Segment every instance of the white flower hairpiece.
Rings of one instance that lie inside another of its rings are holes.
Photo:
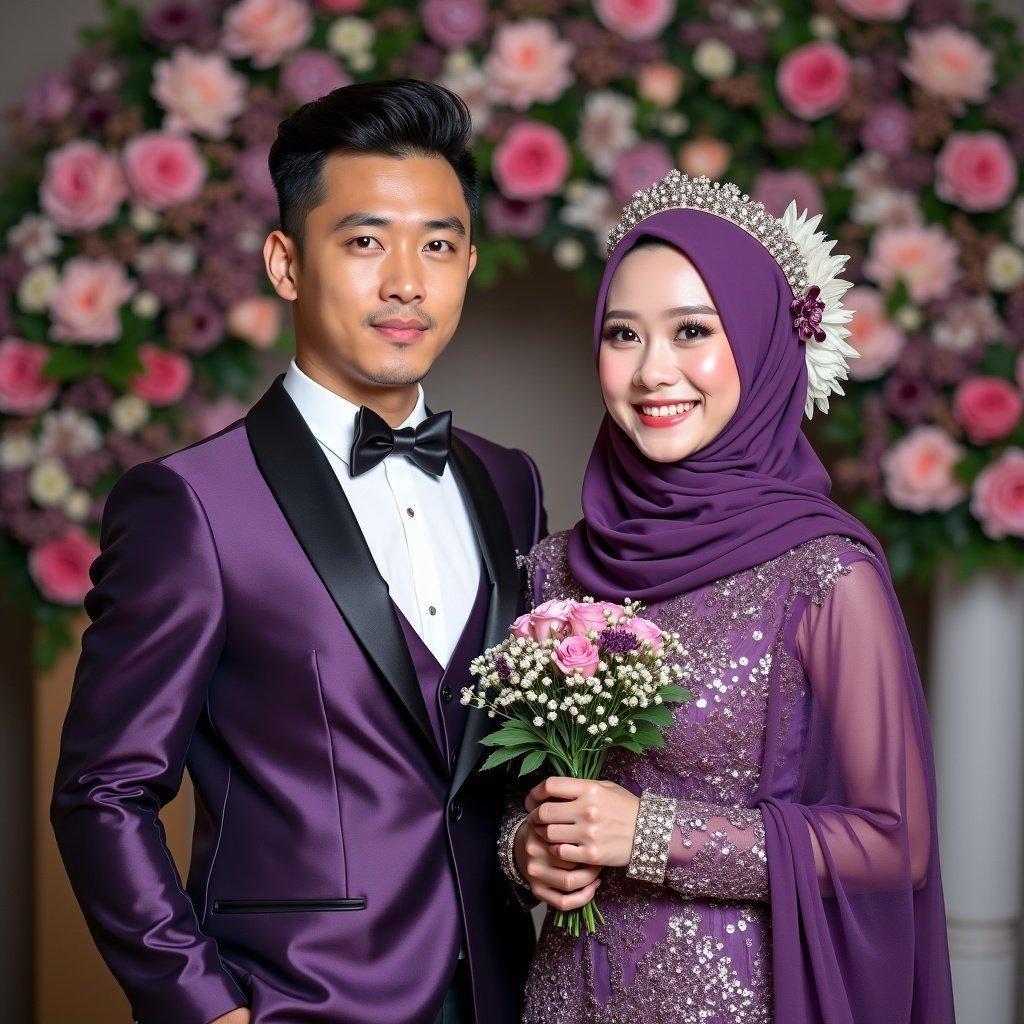
[[[758,240],[778,263],[794,292],[791,310],[797,335],[805,342],[808,379],[805,414],[810,419],[816,407],[828,413],[830,393],[845,394],[838,381],[848,379],[848,360],[860,356],[846,340],[850,333],[846,325],[854,314],[840,299],[853,284],[837,277],[850,257],[831,253],[836,243],[817,230],[821,215],[808,219],[808,210],[798,215],[795,201],[791,202],[781,219],[774,216],[759,202],[742,193],[736,184],[713,182],[706,176],[694,178],[675,169],[644,190],[638,190],[607,237],[607,257],[630,229],[652,215],[671,209],[693,209],[717,215],[737,225]]]

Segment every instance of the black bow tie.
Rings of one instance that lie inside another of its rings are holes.
[[[415,428],[407,427],[395,430],[381,417],[371,409],[361,405],[356,417],[354,438],[350,455],[350,474],[354,477],[376,466],[391,454],[406,455],[424,471],[435,476],[442,476],[450,452],[452,412],[446,411],[429,416]]]

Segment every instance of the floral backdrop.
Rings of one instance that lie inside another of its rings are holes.
[[[671,169],[733,180],[779,215],[791,199],[817,213],[851,256],[854,362],[847,397],[811,425],[836,480],[836,495],[883,537],[897,577],[926,580],[951,550],[963,571],[1024,563],[1024,210],[1018,164],[1024,153],[1024,53],[1018,27],[990,5],[947,0],[747,0],[425,0],[421,4],[365,0],[170,0],[144,13],[126,0],[107,0],[105,24],[81,32],[81,49],[67,67],[38,79],[9,114],[18,154],[0,188],[0,577],[38,622],[37,660],[51,662],[87,589],[105,495],[124,469],[213,432],[245,412],[261,350],[291,346],[284,309],[266,282],[260,248],[277,215],[266,158],[279,121],[298,105],[350,81],[405,75],[442,82],[464,97],[473,112],[476,150],[484,180],[477,284],[485,287],[526,266],[536,245],[590,288],[601,271],[605,234],[632,193]]]

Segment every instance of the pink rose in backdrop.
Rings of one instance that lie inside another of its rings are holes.
[[[855,313],[848,325],[851,334],[846,340],[860,353],[860,358],[851,360],[849,372],[851,378],[857,380],[875,379],[894,366],[905,346],[905,335],[887,316],[883,296],[875,289],[869,286],[854,286],[846,294],[842,302]]]
[[[695,139],[684,144],[679,148],[678,155],[679,168],[687,174],[697,177],[704,175],[713,179],[720,178],[725,174],[732,156],[731,146],[716,138],[705,137]]]
[[[1021,393],[1013,384],[1003,378],[977,376],[960,383],[954,394],[954,409],[957,419],[963,426],[968,437],[976,444],[985,444],[1001,440],[1011,432],[1020,420],[1024,405]]]
[[[233,70],[227,56],[218,52],[200,53],[179,45],[172,52],[171,58],[159,61],[154,64],[152,94],[166,112],[163,129],[174,132],[193,132],[207,138],[224,139],[229,135],[232,121],[245,109],[247,101],[247,79]]]
[[[916,302],[945,298],[959,275],[958,247],[940,226],[907,225],[902,227],[881,228],[873,235],[868,258],[864,265],[864,275],[887,288],[892,287],[899,278],[905,282],[910,295]]]
[[[606,28],[629,40],[636,41],[653,39],[660,35],[675,14],[676,6],[675,0],[594,0],[594,9],[598,18]]]
[[[144,133],[132,139],[125,147],[123,154],[125,173],[135,197],[145,206],[157,210],[192,200],[198,195],[206,178],[207,166],[191,136],[181,136],[153,131]]]
[[[279,300],[263,295],[246,297],[233,303],[228,312],[226,323],[230,333],[246,341],[256,349],[265,350],[270,348],[280,335],[282,323],[282,308]]]
[[[637,81],[637,90],[640,97],[647,100],[664,109],[673,107],[680,97],[684,82],[682,70],[674,64],[662,61],[645,65],[640,70]]]
[[[824,204],[821,192],[815,179],[805,171],[795,169],[778,171],[765,170],[758,174],[754,184],[753,198],[760,202],[777,217],[781,217],[792,200],[796,202],[798,211],[808,210],[811,215],[823,212]]]
[[[192,369],[189,360],[180,354],[163,349],[152,343],[144,343],[139,350],[139,357],[142,363],[142,370],[130,380],[130,391],[155,406],[165,406],[175,404],[183,398],[192,380]]]
[[[254,68],[265,69],[277,65],[285,53],[296,50],[307,42],[312,35],[313,25],[308,5],[302,0],[241,0],[225,11],[223,45],[228,53],[236,57],[248,57]]]
[[[838,4],[845,12],[858,19],[869,21],[889,22],[899,20],[906,16],[912,0],[838,0]]]
[[[578,670],[586,677],[592,676],[597,669],[600,660],[600,652],[597,646],[585,637],[577,635],[570,635],[559,642],[552,653],[552,659],[561,670],[568,675]]]
[[[664,176],[673,166],[670,154],[660,143],[652,142],[634,146],[620,154],[615,163],[611,177],[612,190],[617,203],[624,205],[631,199],[633,192],[647,187]]]
[[[1024,537],[1024,450],[1017,447],[1010,447],[982,471],[974,481],[971,505],[971,512],[980,523],[985,534],[996,541],[1009,535]]]
[[[949,137],[938,157],[936,165],[936,192],[941,199],[970,211],[991,211],[1006,205],[1016,190],[1018,174],[1016,161],[1005,140],[998,134],[986,131],[973,133],[955,133]]]
[[[649,640],[654,651],[659,652],[665,644],[661,628],[650,620],[639,616],[635,616],[627,623],[626,627],[635,634],[640,641]]]
[[[624,616],[624,608],[620,605],[607,602],[579,602],[574,604],[569,614],[569,624],[574,634],[584,636],[591,630],[599,632],[608,627],[608,621],[605,613],[609,612],[617,618]]]
[[[42,372],[50,357],[50,351],[47,346],[11,336],[0,341],[0,411],[23,415],[35,413],[49,406],[55,397],[59,387],[58,383],[45,377]]]
[[[847,54],[832,42],[811,42],[785,55],[779,64],[776,77],[776,84],[783,102],[792,113],[806,120],[814,120],[836,110],[848,99],[851,89],[851,63]]]
[[[421,5],[420,12],[425,31],[436,44],[449,49],[465,46],[478,41],[487,29],[487,0],[427,0]]]
[[[121,335],[120,311],[122,306],[135,292],[137,286],[126,277],[124,265],[109,258],[94,259],[77,255],[66,262],[59,282],[49,295],[48,302],[52,319],[51,336],[56,340],[87,344],[99,344],[117,340]]]
[[[551,102],[559,98],[572,81],[570,65],[574,50],[572,43],[559,39],[555,26],[550,22],[535,17],[501,25],[494,34],[489,52],[483,64],[488,83],[488,93],[492,100],[507,104],[517,110],[524,110],[534,102]]]
[[[564,600],[549,600],[535,607],[530,615],[530,624],[533,637],[539,641],[543,641],[549,637],[552,629],[560,633],[566,631],[569,627],[569,617],[574,602]]]
[[[534,122],[523,122],[513,127],[494,151],[491,168],[496,181],[503,194],[512,199],[534,199],[557,192],[561,187],[570,168],[570,153],[567,143],[558,130],[548,125]]]
[[[91,588],[89,568],[99,553],[99,545],[80,528],[71,528],[65,534],[47,541],[32,549],[29,554],[29,570],[40,591],[47,600],[61,605],[75,605],[80,603]]]
[[[299,104],[310,102],[340,87],[350,84],[352,79],[335,57],[326,52],[313,50],[304,50],[293,55],[283,64],[278,83],[284,94]]]
[[[118,158],[91,141],[75,140],[49,152],[44,160],[44,175],[39,194],[41,208],[52,217],[62,231],[77,232],[92,230],[110,222],[127,196],[127,185]]]
[[[964,454],[964,449],[943,429],[933,426],[917,426],[893,445],[882,457],[881,462],[887,496],[896,507],[920,513],[934,510],[946,512],[966,496],[966,488],[954,477],[954,468]]]
[[[994,81],[994,55],[972,35],[947,24],[920,31],[910,30],[907,35],[909,55],[903,64],[904,73],[927,92],[956,102],[965,101],[980,102],[985,100]]]

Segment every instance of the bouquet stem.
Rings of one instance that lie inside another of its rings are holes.
[[[604,918],[595,900],[593,898],[589,903],[580,908],[568,911],[557,911],[554,915],[553,920],[554,926],[566,929],[572,936],[578,938],[585,930],[588,935],[594,934],[598,923],[604,923]]]

